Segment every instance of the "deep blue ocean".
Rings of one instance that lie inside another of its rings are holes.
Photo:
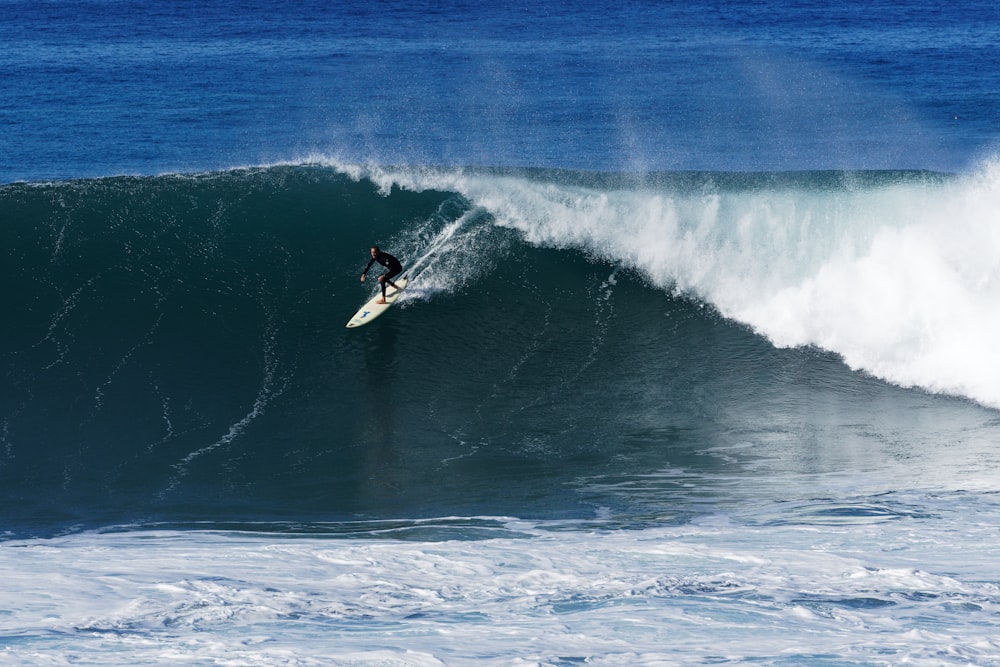
[[[0,0],[0,665],[764,665],[771,666],[1000,665],[1000,95],[1000,4],[973,0],[550,3]],[[375,288],[358,280],[373,243],[401,258],[412,282],[394,309],[360,330],[344,326]]]

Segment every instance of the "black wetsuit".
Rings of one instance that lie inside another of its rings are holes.
[[[394,283],[391,282],[393,278],[402,272],[402,266],[397,258],[383,251],[378,251],[374,257],[370,260],[363,273],[367,274],[373,263],[377,262],[388,269],[383,275],[384,280],[381,280],[381,286],[383,298],[385,298],[387,284],[391,284],[395,287]]]

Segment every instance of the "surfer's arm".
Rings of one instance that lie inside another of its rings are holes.
[[[364,282],[367,273],[375,261],[375,258],[372,258],[369,262],[364,270],[361,275],[361,281]]]

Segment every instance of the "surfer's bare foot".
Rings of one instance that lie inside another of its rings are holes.
[[[384,299],[380,299],[375,302],[378,304],[385,304],[386,302],[386,300]]]

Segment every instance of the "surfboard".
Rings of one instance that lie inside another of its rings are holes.
[[[348,328],[353,328],[361,326],[370,322],[386,312],[394,303],[406,286],[408,281],[405,276],[392,281],[397,285],[399,289],[395,289],[390,286],[386,289],[386,304],[378,304],[377,302],[381,297],[381,290],[359,309],[355,315],[349,320],[346,326]]]

